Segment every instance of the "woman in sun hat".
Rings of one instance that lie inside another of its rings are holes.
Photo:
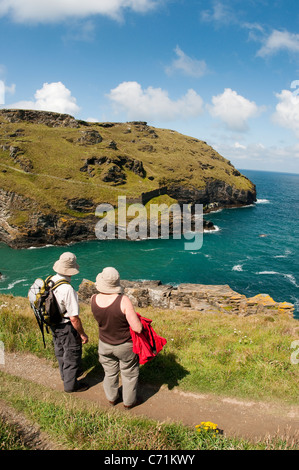
[[[56,357],[58,361],[61,377],[64,383],[64,390],[69,393],[72,392],[84,391],[89,388],[87,384],[77,381],[80,371],[80,366],[82,354],[82,344],[88,343],[88,337],[85,332],[79,315],[79,309],[78,296],[71,284],[71,277],[79,273],[79,266],[75,255],[70,252],[64,252],[54,264],[53,269],[56,273],[51,279],[54,283],[63,280],[68,282],[61,284],[53,291],[59,306],[60,310],[63,315],[61,322],[56,326],[51,328],[53,335],[54,349]]]
[[[134,332],[139,333],[142,331],[142,325],[129,298],[123,294],[123,290],[120,283],[120,277],[118,271],[112,267],[106,267],[96,278],[96,287],[99,293],[92,296],[91,301],[91,310],[99,326],[99,360],[103,367],[105,374],[103,385],[106,396],[111,405],[115,405],[119,398],[118,392],[119,378],[119,372],[121,373],[122,383],[122,394],[124,406],[127,409],[131,408],[137,404],[137,390],[139,371],[139,362],[138,357],[133,351],[133,345],[130,332],[130,326]]]

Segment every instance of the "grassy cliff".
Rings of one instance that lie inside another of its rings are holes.
[[[145,203],[154,198],[167,196],[169,201],[183,203],[202,203],[206,209],[211,202],[223,206],[244,205],[255,201],[255,186],[235,169],[228,160],[224,158],[205,142],[168,130],[150,127],[144,122],[112,123],[89,123],[75,120],[71,116],[48,112],[16,110],[0,110],[0,239],[13,245],[13,240],[40,239],[41,235],[38,226],[43,228],[44,241],[53,242],[54,232],[58,234],[56,239],[63,238],[62,227],[68,226],[69,234],[87,236],[89,232],[85,227],[92,223],[94,227],[94,213],[97,205],[104,202],[117,206],[118,196],[126,196],[128,202],[133,201]]]

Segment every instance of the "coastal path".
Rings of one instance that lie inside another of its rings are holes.
[[[255,442],[278,436],[292,440],[299,443],[299,405],[290,405],[273,402],[265,402],[237,399],[229,397],[222,397],[211,394],[205,394],[189,393],[181,391],[177,388],[170,390],[165,386],[159,387],[144,384],[140,384],[140,395],[142,403],[128,411],[124,410],[122,401],[114,407],[121,412],[130,413],[137,416],[141,415],[160,422],[179,422],[192,428],[203,421],[211,421],[217,424],[226,436],[233,436],[250,440]],[[29,354],[18,353],[5,353],[5,364],[0,365],[0,370],[6,373],[26,379],[58,391],[63,392],[63,387],[58,368],[53,367],[48,361]],[[87,391],[73,394],[84,400],[93,402],[104,408],[109,406],[104,394],[102,383],[103,376],[88,375],[82,379],[91,386]],[[3,404],[0,400],[0,413]]]

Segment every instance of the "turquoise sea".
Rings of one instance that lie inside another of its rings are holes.
[[[80,272],[73,280],[74,288],[78,287],[83,278],[94,280],[97,274],[106,266],[113,266],[118,269],[123,279],[134,280],[151,279],[174,285],[187,282],[207,284],[229,284],[231,288],[247,296],[251,296],[261,293],[267,293],[277,301],[286,301],[294,303],[296,308],[295,315],[299,320],[299,270],[298,251],[299,175],[282,173],[246,170],[239,170],[257,185],[257,203],[243,208],[223,210],[208,214],[205,218],[212,221],[218,228],[217,232],[203,234],[203,247],[199,250],[184,250],[185,239],[177,240],[146,240],[140,241],[114,240],[104,241],[98,240],[73,244],[66,247],[47,246],[42,248],[14,250],[0,243],[0,272],[4,275],[0,282],[0,293],[10,293],[26,297],[29,287],[37,277],[44,277],[52,273],[52,266],[63,251],[71,251],[76,254],[80,267]]]

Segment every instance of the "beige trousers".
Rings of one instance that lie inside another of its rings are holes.
[[[99,340],[99,345],[98,350],[99,356],[99,360],[104,370],[105,375],[103,385],[106,397],[110,401],[114,401],[118,398],[119,372],[121,376],[122,386],[123,405],[130,406],[135,403],[137,396],[137,391],[139,371],[139,361],[138,356],[133,351],[133,342],[128,342],[118,345],[110,345]]]

